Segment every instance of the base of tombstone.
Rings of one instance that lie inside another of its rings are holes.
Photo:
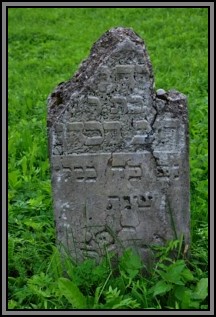
[[[99,265],[102,261],[106,261],[106,263],[109,263],[109,267],[113,270],[113,275],[118,274],[118,270],[121,258],[125,253],[125,252],[129,251],[129,254],[136,255],[139,257],[143,265],[139,272],[143,276],[150,277],[153,271],[158,262],[163,263],[163,265],[169,266],[174,261],[180,258],[189,259],[190,255],[187,248],[189,246],[183,244],[181,251],[176,249],[169,252],[163,261],[158,253],[153,246],[149,247],[150,248],[144,247],[139,247],[129,244],[118,246],[111,251],[110,249],[109,251],[105,248],[100,254],[92,253],[80,253],[78,249],[76,253],[75,250],[71,250],[60,243],[59,242],[58,247],[61,257],[61,261],[65,277],[68,277],[68,265],[68,261],[74,265],[78,265],[82,263],[87,260],[94,260],[95,265]]]

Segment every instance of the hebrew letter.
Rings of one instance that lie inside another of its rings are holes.
[[[125,176],[125,160],[120,156],[115,156],[117,155],[113,156],[112,161],[111,172],[112,170],[112,177],[117,177],[124,178]]]
[[[107,204],[106,209],[109,211],[118,212],[119,210],[120,202],[120,198],[117,196],[110,196],[109,195]]]
[[[85,123],[85,134],[87,134],[87,138],[85,144],[88,145],[99,145],[103,142],[104,138],[104,134],[102,125],[100,122],[94,121],[90,121]]]
[[[95,169],[94,166],[88,166],[90,167],[86,167],[86,182],[95,182],[97,177],[97,174]]]
[[[157,176],[160,177],[169,177],[170,175],[170,170],[169,166],[157,166]]]
[[[135,65],[135,76],[136,74],[136,73],[144,75],[144,74],[148,73],[148,71],[147,67],[141,64],[137,64],[139,65]]]
[[[120,130],[121,127],[120,122],[116,121],[112,121],[108,122],[104,122],[105,137],[108,144],[114,144],[118,143],[121,139],[121,135]]]
[[[67,131],[70,132],[75,132],[80,133],[82,132],[84,127],[82,122],[70,122],[72,123],[68,123],[67,126]]]
[[[132,140],[132,144],[144,144],[147,134],[151,131],[151,127],[147,120],[141,120],[139,121],[135,121],[134,124],[134,128],[136,129],[137,133],[133,138]]]
[[[113,114],[121,113],[123,114],[127,113],[127,101],[125,97],[119,96],[114,96],[111,101],[112,101],[111,112]]]
[[[139,165],[137,166],[130,166],[127,168],[127,172],[128,180],[131,181],[136,181],[141,180],[142,175],[142,171],[140,166]]]
[[[128,113],[142,113],[146,111],[147,111],[147,107],[144,106],[144,103],[142,97],[138,95],[133,95],[135,96],[131,96],[128,101],[127,108],[128,106]]]
[[[108,67],[106,66],[101,66],[98,71],[97,80],[98,86],[98,90],[103,93],[107,93],[111,91],[113,85],[110,79],[110,73],[111,73]]]
[[[99,98],[94,96],[88,96],[88,109],[91,114],[96,116],[100,114],[101,112],[101,106]]]
[[[135,72],[134,76],[139,88],[144,88],[143,82],[148,80],[149,82],[149,70],[146,66],[142,65],[135,65]]]
[[[130,196],[123,196],[122,204],[124,209],[131,209],[131,201]]]
[[[67,127],[67,143],[68,151],[71,150],[71,147],[75,147],[75,148],[83,146],[83,145],[85,141],[85,137],[83,134],[83,132],[84,126],[82,122],[70,122],[72,123],[68,123],[66,127]]]
[[[152,198],[152,194],[151,194],[147,192],[147,193],[140,195],[139,195],[136,197],[134,197],[137,201],[138,208],[151,207],[153,196]]]
[[[129,88],[133,88],[135,83],[134,76],[134,65],[117,65],[116,68],[116,78],[117,82],[120,82],[120,84],[126,84]]]
[[[121,223],[122,227],[131,227],[129,228],[136,227],[139,223],[139,221],[135,208],[131,208],[134,207],[130,196],[123,196],[123,200],[122,204],[124,209],[121,210]]]
[[[167,119],[159,121],[159,119],[157,120],[156,121],[153,127],[156,128],[157,137],[155,142],[155,146],[154,146],[156,151],[162,150],[177,151],[180,149],[181,145],[181,136],[179,140],[179,136],[180,130],[179,123],[179,119],[167,118]]]
[[[78,167],[74,167],[74,171],[77,182],[83,182],[85,178],[84,170],[83,167],[77,166]]]

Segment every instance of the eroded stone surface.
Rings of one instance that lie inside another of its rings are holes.
[[[120,252],[124,246],[133,246],[146,261],[151,253],[150,248],[152,244],[162,245],[168,240],[184,235],[185,243],[189,243],[189,174],[188,151],[188,121],[186,97],[177,91],[170,91],[157,95],[153,88],[154,80],[151,63],[143,41],[131,29],[115,28],[107,32],[95,43],[87,60],[82,63],[79,70],[70,81],[60,84],[48,98],[48,120],[49,148],[51,164],[53,196],[58,239],[78,262],[86,257],[100,258],[107,250]]]

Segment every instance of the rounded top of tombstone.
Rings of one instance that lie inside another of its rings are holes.
[[[70,107],[71,101],[77,95],[86,95],[88,94],[95,95],[97,89],[95,85],[97,81],[100,81],[99,77],[105,78],[110,73],[111,82],[110,86],[107,83],[107,93],[110,88],[111,84],[119,86],[118,82],[122,76],[130,76],[130,83],[128,93],[132,93],[131,87],[135,85],[133,93],[136,94],[136,90],[139,92],[144,87],[148,87],[148,95],[154,95],[153,87],[154,79],[151,62],[143,40],[130,28],[118,27],[114,27],[103,34],[93,45],[88,58],[82,62],[78,70],[71,79],[58,85],[48,98],[48,124],[50,127],[57,118],[65,111],[66,107]],[[102,68],[103,74],[100,75]]]
[[[125,38],[130,38],[130,40],[134,41],[141,44],[144,44],[144,42],[137,33],[136,34],[132,28],[118,27],[116,27],[109,30],[102,35],[101,39],[105,38],[103,37],[112,36],[118,38],[119,41],[125,40]]]

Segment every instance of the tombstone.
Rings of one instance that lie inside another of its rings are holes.
[[[144,261],[148,262],[152,255],[152,245],[164,245],[167,241],[183,237],[186,244],[190,242],[189,181],[189,147],[187,101],[183,94],[173,90],[166,92],[161,88],[155,93],[152,66],[143,41],[133,30],[119,27],[108,30],[93,46],[89,56],[81,65],[78,71],[69,81],[59,84],[48,98],[48,132],[53,196],[58,243],[78,262],[88,257],[100,260],[109,250],[120,255],[125,248],[132,248],[138,252]]]

